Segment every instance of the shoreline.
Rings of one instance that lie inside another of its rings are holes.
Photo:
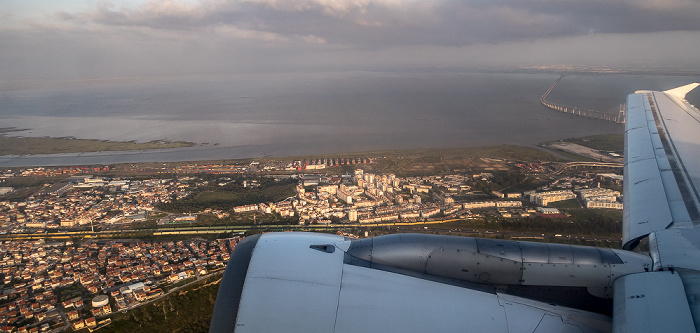
[[[95,139],[82,139],[71,137],[53,137],[45,136],[41,137],[19,136],[8,136],[7,133],[20,132],[25,131],[25,129],[10,128],[0,128],[0,158],[15,157],[30,157],[43,155],[45,156],[69,154],[100,153],[133,152],[147,150],[157,150],[194,147],[196,143],[187,141],[153,140],[145,142],[138,142],[134,140],[124,141],[118,141]]]
[[[569,155],[548,145],[556,141],[577,142],[587,141],[593,138],[606,138],[605,134],[544,142],[537,145],[525,143],[497,144],[454,147],[426,148],[406,148],[347,151],[341,152],[295,153],[290,151],[280,154],[263,154],[258,146],[244,146],[216,148],[205,148],[201,146],[195,146],[180,148],[120,151],[85,152],[57,154],[0,156],[0,167],[12,168],[19,167],[50,167],[96,165],[115,165],[133,163],[158,163],[215,162],[270,159],[292,160],[296,159],[325,158],[362,156],[375,158],[393,155],[464,154],[477,158],[496,158],[528,160],[534,158],[546,159],[575,160]],[[241,155],[222,158],[219,149],[235,148]],[[32,163],[41,160],[45,163]],[[202,154],[183,154],[198,152]],[[207,153],[212,152],[214,157]],[[616,139],[606,139],[612,141]]]

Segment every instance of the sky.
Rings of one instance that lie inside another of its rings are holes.
[[[448,68],[508,68],[534,66],[579,66],[633,69],[679,69],[698,70],[700,66],[700,0],[321,0],[1,0],[0,5],[0,81],[66,78],[84,78],[216,72],[231,73],[441,69]]]

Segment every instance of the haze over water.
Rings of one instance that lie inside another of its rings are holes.
[[[65,137],[127,141],[171,140],[195,142],[195,147],[171,150],[0,157],[0,166],[92,164],[132,162],[220,159],[251,157],[304,155],[375,150],[424,148],[443,148],[507,144],[528,145],[565,138],[599,134],[623,133],[623,125],[559,113],[540,105],[539,98],[557,78],[557,74],[416,72],[410,73],[366,72],[342,72],[314,74],[218,75],[73,81],[46,87],[5,83],[0,90],[1,126],[28,129],[10,135]],[[552,102],[615,113],[627,94],[639,89],[667,89],[700,80],[696,77],[689,77],[575,74],[566,76],[548,98]]]

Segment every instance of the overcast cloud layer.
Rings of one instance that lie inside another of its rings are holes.
[[[438,0],[434,1],[402,0],[190,0],[114,1],[73,1],[62,7],[49,0],[7,0],[0,10],[0,79],[131,75],[146,73],[178,73],[198,71],[291,71],[433,67],[568,65],[646,67],[660,68],[696,66],[700,63],[697,48],[700,43],[700,0]]]

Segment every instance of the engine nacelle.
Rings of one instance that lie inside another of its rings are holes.
[[[388,270],[398,270],[408,273],[422,274],[472,283],[494,285],[585,287],[592,294],[598,297],[611,298],[613,282],[619,277],[629,274],[651,270],[652,262],[649,256],[633,252],[601,248],[559,244],[420,234],[395,234],[352,241],[346,253],[346,263],[362,266]]]

